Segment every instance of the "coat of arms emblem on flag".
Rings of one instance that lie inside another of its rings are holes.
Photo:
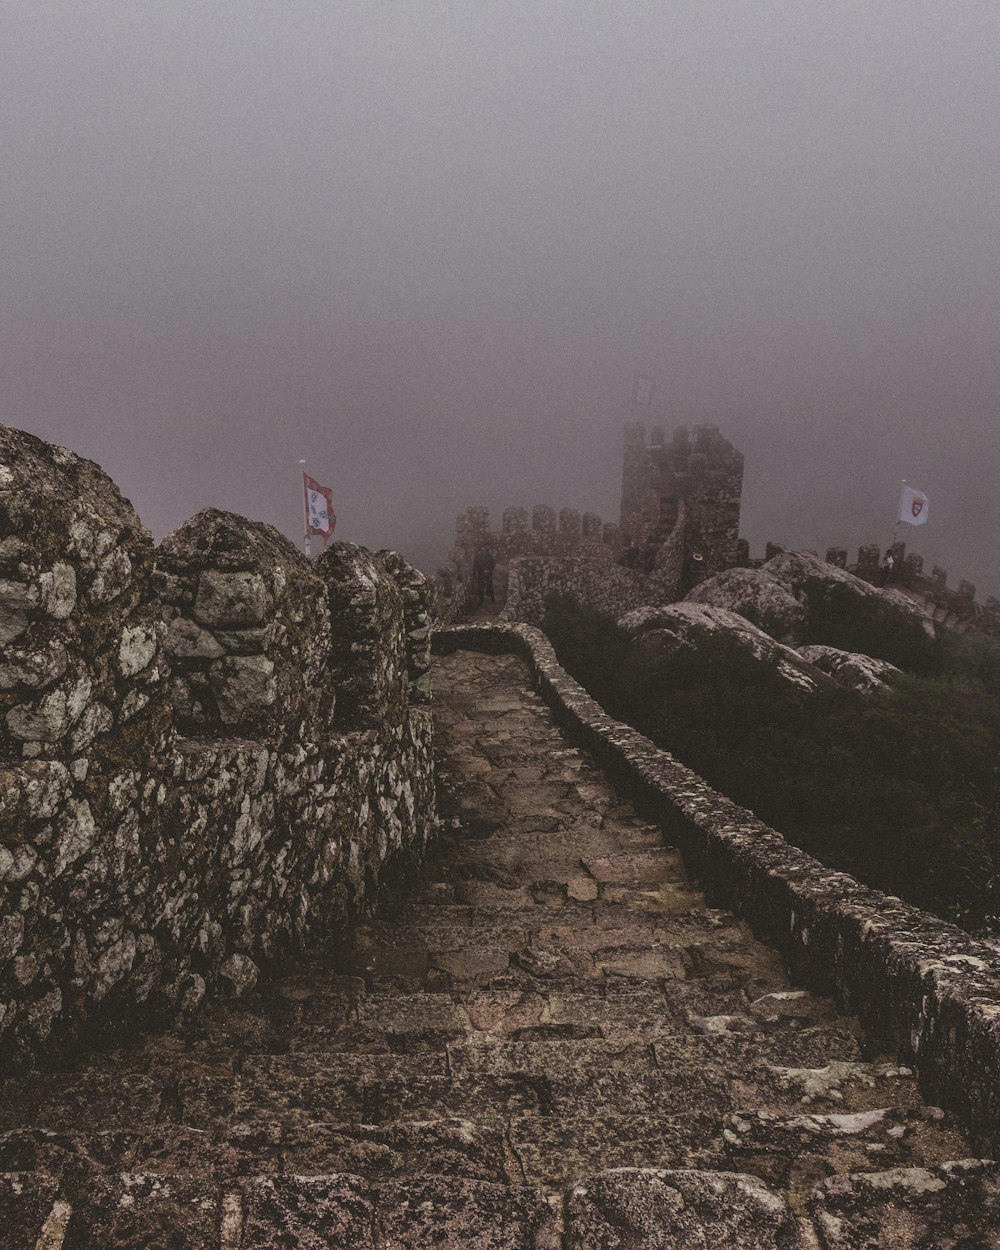
[[[304,499],[307,536],[320,536],[327,542],[334,532],[336,518],[332,503],[332,489],[321,485],[303,472]]]

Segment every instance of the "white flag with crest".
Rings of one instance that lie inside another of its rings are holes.
[[[904,484],[902,489],[899,506],[898,517],[899,522],[914,525],[921,525],[926,523],[928,519],[928,498],[926,494]]]

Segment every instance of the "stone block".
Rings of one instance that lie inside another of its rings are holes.
[[[248,572],[224,572],[208,568],[199,574],[195,597],[193,615],[196,622],[210,628],[246,628],[258,626],[265,620],[269,606],[269,598],[263,577],[259,574]]]
[[[566,1250],[676,1250],[683,1246],[717,1246],[732,1250],[805,1250],[793,1215],[783,1200],[754,1176],[706,1171],[629,1168],[599,1174],[572,1186],[567,1203]]]
[[[556,530],[556,512],[550,505],[535,505],[532,510],[532,529],[545,534],[554,534]]]
[[[540,1190],[522,1186],[501,1185],[460,1179],[430,1178],[378,1187],[377,1222],[381,1246],[388,1250],[558,1250],[560,1242],[552,1211]]]
[[[368,1185],[351,1176],[275,1176],[255,1178],[242,1186],[243,1215],[240,1245],[255,1250],[286,1250],[289,1246],[301,1250],[325,1250],[337,1246],[374,1250],[373,1227],[373,1204]]]
[[[67,760],[75,751],[67,736],[91,699],[102,704],[116,718],[139,689],[147,694],[148,715],[132,735],[136,746],[143,737],[152,751],[166,729],[166,711],[157,691],[161,629],[158,604],[151,587],[152,541],[132,508],[98,466],[22,432],[0,427],[0,525],[7,555],[0,583],[0,641],[7,649],[0,670],[0,755]]]
[[[73,1207],[65,1227],[65,1238],[59,1250],[139,1250],[176,1250],[180,1245],[186,1250],[218,1250],[219,1194],[211,1179],[168,1176],[149,1173],[125,1173],[117,1176],[95,1178],[88,1192]]]
[[[37,1250],[48,1245],[60,1245],[62,1239],[54,1240],[58,1235],[64,1232],[70,1211],[68,1204],[60,1200],[59,1185],[53,1177],[38,1173],[10,1171],[0,1175],[0,1221],[7,1250]]]
[[[930,1168],[917,1167],[830,1177],[814,1190],[809,1206],[823,1250],[942,1250],[946,1247],[980,1247],[985,1250],[997,1245],[1000,1226],[1000,1165],[992,1161],[965,1159]]]

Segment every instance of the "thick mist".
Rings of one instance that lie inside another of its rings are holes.
[[[929,493],[931,523],[902,535],[931,560],[997,594],[1000,523],[1000,244],[1000,7],[995,2],[720,0],[344,3],[322,0],[147,4],[10,0],[0,50],[0,418],[100,461],[159,537],[209,503],[301,531],[298,459],[334,491],[339,537],[400,551],[430,569],[446,554],[455,514],[471,502],[573,505],[617,519],[621,437],[635,368],[658,379],[655,420],[716,423],[746,455],[743,531],[758,554],[766,538],[817,548],[891,539],[900,478]]]

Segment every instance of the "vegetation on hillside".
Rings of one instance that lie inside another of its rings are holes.
[[[779,678],[773,667],[753,659],[729,637],[708,634],[696,649],[683,649],[669,658],[643,656],[630,647],[612,624],[564,599],[550,601],[545,628],[563,665],[613,716],[632,724],[797,845],[828,864],[981,934],[1000,933],[1000,641],[948,634],[920,654],[920,673],[899,678],[889,690],[870,696],[839,687],[806,694]],[[838,644],[859,651],[858,638],[843,621]]]

